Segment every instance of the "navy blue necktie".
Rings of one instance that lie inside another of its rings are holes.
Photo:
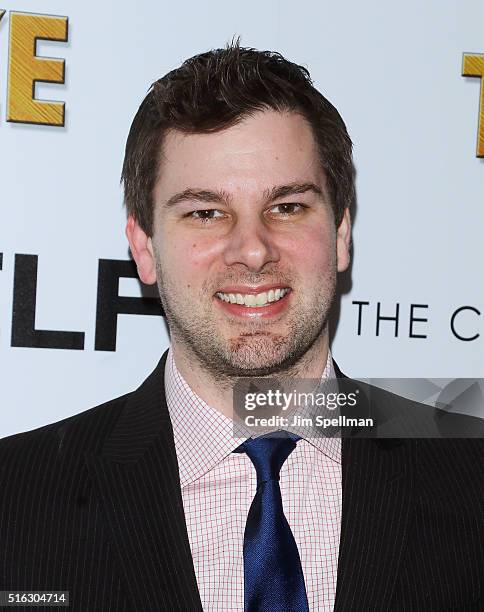
[[[282,431],[283,436],[250,438],[237,448],[235,452],[244,452],[248,455],[255,467],[257,475],[257,489],[249,511],[244,536],[243,554],[244,558],[244,612],[308,612],[309,610],[300,558],[295,540],[284,513],[279,482],[280,468],[294,448],[299,437]]]

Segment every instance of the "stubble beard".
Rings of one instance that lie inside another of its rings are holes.
[[[264,377],[276,375],[297,376],[307,354],[327,330],[327,318],[334,297],[336,284],[336,262],[322,280],[318,291],[312,295],[309,302],[302,302],[296,291],[292,299],[297,300],[291,307],[292,312],[288,318],[285,334],[271,332],[271,321],[267,319],[240,322],[240,332],[234,323],[234,332],[228,340],[219,333],[214,313],[215,307],[210,303],[211,293],[202,289],[199,304],[191,304],[180,297],[174,284],[166,273],[157,257],[156,265],[158,290],[169,328],[172,341],[181,344],[198,362],[203,369],[223,386],[232,384],[234,379],[242,377]],[[257,275],[259,281],[244,281],[255,284],[261,281],[261,275]]]

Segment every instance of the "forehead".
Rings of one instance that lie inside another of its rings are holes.
[[[260,111],[244,119],[234,126],[214,133],[186,134],[172,129],[165,136],[161,154],[159,171],[154,194],[157,203],[169,198],[175,193],[188,188],[205,189],[221,189],[236,196],[238,192],[255,196],[278,184],[286,184],[294,182],[314,182],[324,188],[324,175],[312,130],[308,122],[300,115],[292,112]]]

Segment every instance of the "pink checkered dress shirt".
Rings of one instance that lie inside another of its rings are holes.
[[[165,387],[167,403],[173,428],[185,517],[197,581],[204,612],[244,612],[243,538],[247,515],[256,490],[256,475],[254,466],[246,454],[232,452],[242,441],[233,436],[233,424],[231,420],[209,406],[192,391],[177,369],[170,349],[165,370]],[[342,495],[341,438],[313,438],[299,440],[296,447],[283,465],[280,476],[280,484],[284,510],[299,550],[311,612],[328,612],[334,609],[341,522]],[[331,355],[329,355],[323,377],[333,377],[334,373]]]

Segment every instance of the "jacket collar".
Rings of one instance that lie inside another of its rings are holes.
[[[156,368],[139,389],[127,396],[126,402],[117,422],[108,436],[101,453],[87,458],[89,472],[109,528],[113,549],[131,599],[129,608],[141,612],[164,610],[197,611],[202,610],[189,543],[179,482],[178,467],[172,431],[164,394],[164,379],[165,353]]]
[[[342,440],[342,484],[343,494],[342,519],[335,604],[334,612],[348,612],[355,609],[368,610],[388,610],[392,608],[392,598],[406,541],[413,502],[416,467],[416,447],[415,440],[358,438],[345,436]],[[374,415],[379,423],[384,423],[389,417],[384,395],[372,393],[370,387],[351,381],[352,388],[359,387],[361,401],[352,417]],[[350,381],[334,362],[336,376],[346,382]]]

